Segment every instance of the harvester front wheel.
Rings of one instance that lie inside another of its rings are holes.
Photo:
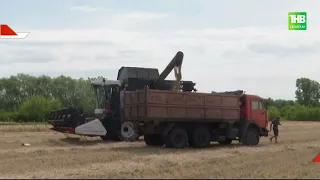
[[[104,136],[100,136],[101,139],[105,141],[120,141],[120,139],[116,133],[112,133],[110,131],[108,135],[108,133]]]
[[[111,140],[111,138],[107,136],[100,136],[101,139],[105,141]]]
[[[123,122],[121,125],[120,139],[124,141],[135,141],[139,139],[139,133],[137,128],[132,122],[126,121],[128,122]]]
[[[165,144],[167,148],[172,148],[181,149],[187,147],[188,143],[188,135],[185,129],[184,129],[180,127],[174,127],[168,134],[165,138]]]
[[[152,134],[150,135],[144,135],[144,140],[147,145],[152,146],[160,146],[164,145],[163,139],[162,139],[161,135]]]

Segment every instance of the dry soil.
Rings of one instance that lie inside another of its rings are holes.
[[[0,178],[7,178],[320,178],[320,164],[311,162],[320,151],[320,123],[310,122],[284,122],[280,129],[279,144],[270,143],[268,138],[262,137],[259,146],[252,148],[243,146],[236,142],[229,146],[224,147],[213,143],[210,148],[198,150],[189,148],[182,150],[176,150],[159,147],[146,147],[142,139],[138,142],[104,142],[97,138],[89,138],[85,141],[75,136],[67,138],[62,134],[50,132],[44,126],[24,125],[0,126]],[[31,146],[22,146],[22,143],[29,143]]]

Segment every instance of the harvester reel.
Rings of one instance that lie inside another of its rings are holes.
[[[124,141],[135,141],[139,136],[139,135],[134,124],[131,122],[123,122],[121,125],[121,135]]]

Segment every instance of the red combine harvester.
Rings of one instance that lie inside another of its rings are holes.
[[[96,80],[91,82],[93,88],[95,92],[97,101],[94,116],[90,117],[86,117],[82,109],[80,108],[69,107],[51,112],[48,121],[53,127],[50,129],[63,133],[68,133],[86,136],[99,136],[104,140],[114,140],[118,141],[125,140],[135,140],[140,137],[142,133],[133,129],[133,124],[130,122],[123,122],[121,115],[121,106],[120,95],[124,90],[129,91],[133,91],[144,88],[146,86],[152,89],[163,90],[170,90],[177,88],[184,92],[190,92],[195,90],[194,88],[195,84],[191,81],[180,81],[178,85],[176,80],[165,80],[166,78],[173,69],[176,71],[181,71],[181,67],[183,59],[183,53],[179,51],[170,62],[160,75],[158,69],[152,68],[128,67],[121,67],[118,72],[117,80]]]

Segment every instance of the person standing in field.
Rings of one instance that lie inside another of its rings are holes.
[[[275,142],[278,143],[277,138],[279,134],[279,131],[278,126],[283,124],[280,123],[280,117],[276,117],[272,122],[270,125],[270,131],[274,130],[272,131],[274,132],[274,136],[270,137],[272,138],[269,138],[272,143],[272,139],[275,138]]]

